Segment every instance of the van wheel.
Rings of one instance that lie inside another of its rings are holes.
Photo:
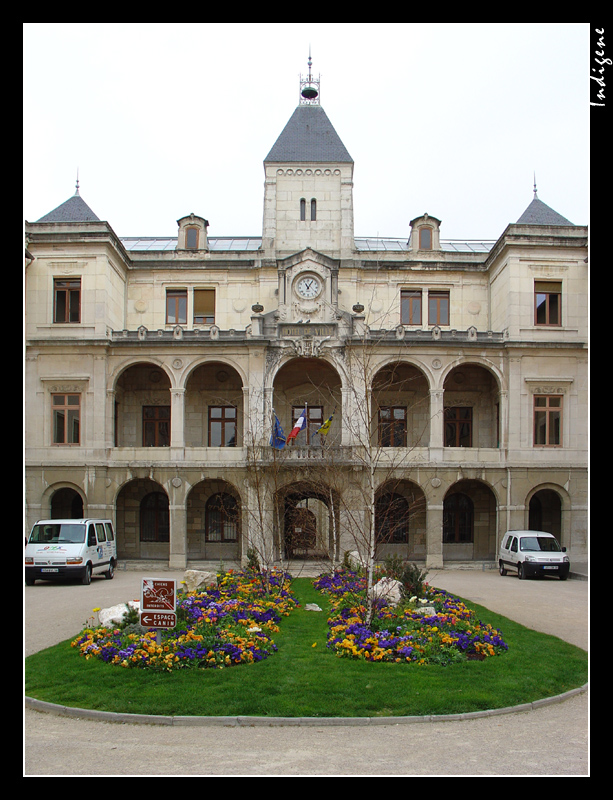
[[[113,563],[110,563],[108,571],[104,573],[107,580],[112,580],[114,576],[114,567]]]
[[[518,564],[518,578],[521,580],[526,578],[526,574],[524,570],[522,563]]]
[[[87,564],[82,578],[82,584],[85,585],[89,585],[91,582],[92,573],[92,569],[91,564]]]
[[[507,571],[504,567],[502,561],[500,561],[499,564],[499,572],[501,576],[506,576],[507,572]]]

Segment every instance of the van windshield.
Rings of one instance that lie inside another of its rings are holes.
[[[531,551],[560,552],[561,548],[558,542],[555,538],[533,536],[535,537],[520,537],[520,551]]]
[[[34,526],[29,539],[29,543],[36,544],[76,543],[83,543],[85,540],[85,525],[81,524],[67,524],[50,523],[46,524],[38,524]]]

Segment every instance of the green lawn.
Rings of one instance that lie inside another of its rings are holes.
[[[509,649],[504,655],[444,666],[368,662],[336,657],[326,647],[328,600],[305,578],[293,581],[293,590],[301,606],[281,622],[281,632],[273,636],[279,651],[263,661],[219,670],[179,670],[169,673],[120,668],[95,659],[85,660],[67,641],[28,657],[25,662],[25,692],[28,696],[63,705],[116,712],[164,715],[358,717],[420,715],[460,713],[510,706],[549,697],[583,685],[588,679],[588,653],[555,637],[533,631],[477,605],[467,602],[482,620],[500,629]],[[316,602],[324,613],[304,611],[305,603]]]

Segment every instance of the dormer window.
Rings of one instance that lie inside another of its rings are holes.
[[[410,223],[412,229],[410,243],[410,248],[412,252],[425,251],[436,251],[440,250],[440,220],[426,213],[421,216],[413,219]]]
[[[209,224],[207,220],[192,213],[189,215],[178,220],[178,234],[176,250],[204,251],[208,251],[207,229]]]

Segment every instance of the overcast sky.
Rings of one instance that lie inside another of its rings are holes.
[[[306,74],[310,46],[314,73],[321,76],[321,104],[354,161],[354,212],[356,236],[409,237],[409,220],[426,212],[442,220],[441,237],[456,239],[497,239],[509,222],[515,222],[532,200],[535,171],[539,198],[575,224],[589,223],[589,23],[215,23],[24,23],[24,218],[34,222],[73,195],[78,168],[81,198],[121,236],[174,236],[179,218],[192,212],[209,220],[209,236],[261,236],[264,178],[263,161],[299,102],[299,73]]]

